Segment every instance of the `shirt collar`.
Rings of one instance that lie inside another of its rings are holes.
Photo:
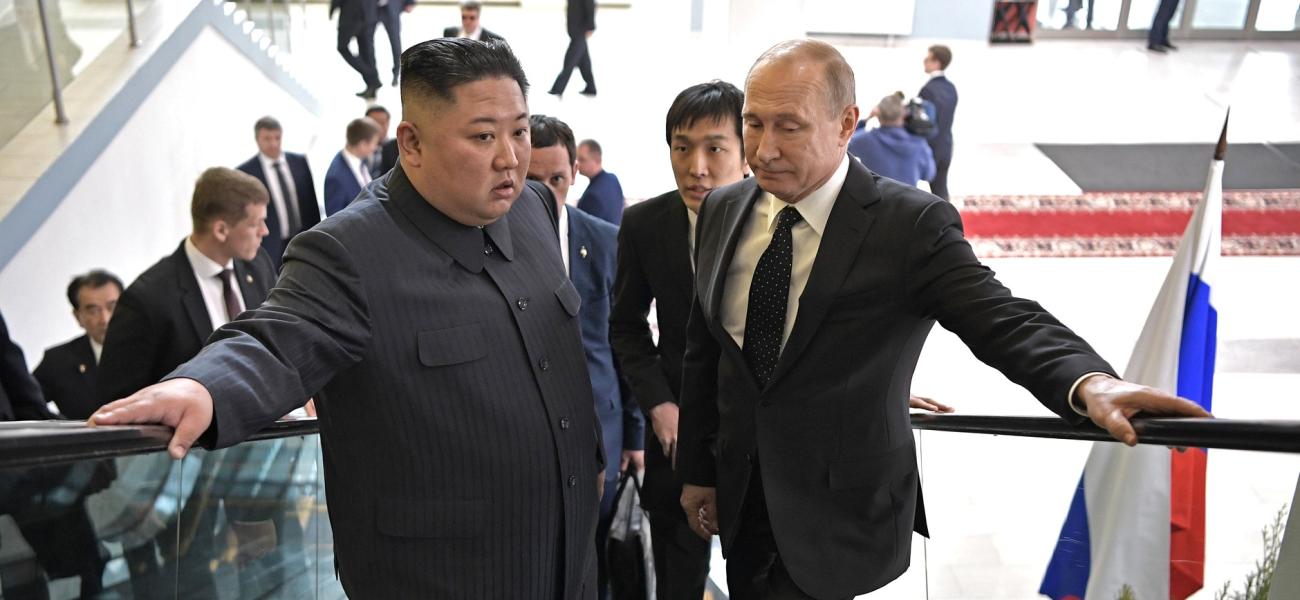
[[[383,201],[382,193],[387,191],[387,201],[391,202],[430,240],[470,272],[479,273],[484,269],[484,231],[489,236],[503,258],[513,260],[513,244],[509,222],[509,213],[481,228],[462,224],[453,220],[426,201],[412,185],[399,164],[387,177],[383,184],[367,193],[377,193]],[[525,187],[522,195],[515,201],[541,201],[535,194],[529,198],[529,188]]]
[[[278,159],[274,159],[268,156],[263,153],[259,152],[258,155],[264,167],[268,166],[273,165],[278,162],[285,162],[285,155],[282,153]]]
[[[790,205],[768,192],[764,193],[768,202],[767,221],[766,226],[769,233],[774,229],[778,212],[786,206],[794,206],[799,212],[802,218],[819,236],[823,235],[830,213],[846,179],[849,166],[849,159],[846,153],[839,166],[826,182],[797,203]]]
[[[199,277],[204,278],[211,278],[220,275],[223,270],[228,269],[233,269],[234,259],[229,260],[225,266],[223,266],[202,253],[193,242],[191,237],[187,237],[184,244],[185,252],[192,268]]]
[[[362,162],[362,159],[354,155],[348,150],[344,149],[341,153],[349,167],[355,172],[359,170]]]
[[[92,338],[88,334],[87,339],[92,349],[92,353],[95,359],[95,362],[98,363],[102,354],[103,345],[97,342]]]
[[[942,70],[938,70],[930,73],[929,76],[931,79],[945,76],[945,72]]]

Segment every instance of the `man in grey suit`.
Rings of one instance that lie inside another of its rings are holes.
[[[163,423],[176,429],[168,449],[179,458],[193,444],[227,447],[266,426],[310,395],[317,401],[337,564],[342,585],[351,598],[580,598],[594,593],[594,529],[603,471],[599,434],[578,324],[579,298],[561,263],[548,190],[524,182],[530,154],[526,77],[506,45],[447,38],[422,42],[402,54],[402,115],[396,131],[402,159],[393,171],[371,183],[347,209],[292,240],[279,281],[264,304],[215,332],[207,349],[156,384],[106,406],[91,419],[94,424]]]

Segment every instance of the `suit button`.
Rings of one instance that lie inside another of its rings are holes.
[[[569,429],[570,425],[570,420],[567,418],[561,418],[559,422],[561,429],[565,430]]]
[[[571,487],[575,487],[577,484],[577,477],[575,476],[570,476],[568,480],[568,486]]]
[[[548,359],[542,358],[539,362],[539,368],[543,371],[548,371],[550,363]]]
[[[529,304],[530,299],[526,297],[521,297],[517,299],[516,304],[519,310],[526,310]]]
[[[751,453],[747,453],[745,456],[746,461],[751,463],[753,462],[753,458]]]

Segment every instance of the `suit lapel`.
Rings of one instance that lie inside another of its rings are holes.
[[[74,345],[75,357],[78,364],[78,370],[80,374],[86,377],[93,377],[95,372],[96,362],[92,346],[91,345],[89,335],[87,334],[78,339],[78,343]]]
[[[575,210],[571,207],[567,207],[563,217],[567,219],[568,237],[567,242],[570,279],[579,291],[582,298],[586,301],[592,297],[595,287],[590,268],[585,256],[585,249],[589,243],[587,229],[585,223],[575,216]]]
[[[726,281],[727,272],[745,224],[756,200],[761,196],[762,192],[755,182],[752,186],[744,185],[723,205],[721,251],[715,254],[712,264],[708,265],[708,269],[698,271],[696,277],[697,284],[702,283],[708,297],[702,299],[706,316],[720,324],[720,304]]]
[[[249,310],[260,306],[266,299],[266,290],[270,287],[264,282],[259,281],[255,269],[251,268],[252,263],[240,260],[235,260],[234,265],[235,274],[244,304],[245,310]]]
[[[184,240],[181,245],[173,255],[172,260],[176,267],[177,283],[182,306],[189,319],[195,333],[201,343],[209,337],[213,330],[211,317],[208,313],[192,267],[184,248]]]
[[[769,383],[775,383],[796,362],[811,340],[820,325],[835,294],[840,288],[854,263],[861,245],[866,238],[874,218],[867,208],[879,200],[878,192],[867,170],[857,160],[851,160],[848,175],[829,216],[809,278],[799,302],[799,307],[792,331],[782,351]]]

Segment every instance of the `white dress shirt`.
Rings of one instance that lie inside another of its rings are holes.
[[[692,270],[694,271],[697,218],[697,213],[687,208],[688,226],[688,245],[690,261],[692,266]]]
[[[88,340],[92,348],[92,352],[97,365],[100,360],[102,354],[103,346],[102,344],[97,342],[92,338],[88,336]]]
[[[286,202],[292,202],[297,203],[297,193],[292,174],[285,155],[282,153],[279,159],[273,159],[260,152],[258,156],[262,167],[272,204],[277,214],[281,237],[286,240],[292,235],[291,226],[289,221]],[[274,166],[276,162],[283,163],[285,172],[290,175],[286,182],[291,198],[287,199],[283,198],[279,182],[279,170]]]
[[[788,204],[765,191],[757,200],[742,229],[735,253],[728,268],[721,303],[721,323],[739,347],[744,348],[745,323],[750,287],[759,259],[770,243],[777,222],[776,215],[787,206],[795,206],[803,219],[791,228],[793,257],[783,336],[782,347],[792,331],[798,311],[800,297],[804,290],[832,209],[847,176],[849,164],[847,153],[838,168],[823,185],[795,204]]]
[[[480,41],[482,32],[482,27],[478,27],[475,31],[471,32],[465,32],[462,27],[462,32],[461,37],[471,39],[476,41]]]
[[[223,266],[200,252],[189,237],[184,244],[185,251],[193,271],[214,330],[230,320],[226,313],[223,286],[220,275],[223,270],[228,269],[232,270],[232,284],[240,311],[245,309],[241,288],[233,272],[234,260],[230,260]]]
[[[369,170],[364,164],[363,159],[354,155],[345,148],[341,153],[351,172],[361,186],[364,187],[371,181]]]
[[[558,234],[559,238],[563,264],[565,269],[566,275],[570,275],[569,225],[567,214],[567,205],[561,203],[558,215]]]

